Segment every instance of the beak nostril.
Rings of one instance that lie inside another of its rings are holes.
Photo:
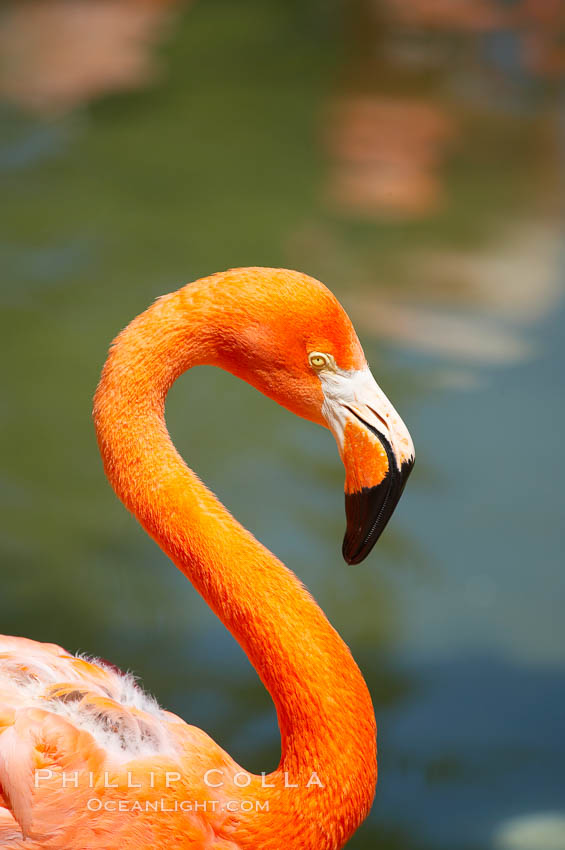
[[[365,405],[381,423],[388,431],[389,429],[389,425],[387,421],[369,405]],[[352,408],[347,404],[343,406],[345,406],[347,410],[361,422],[370,429],[370,425]]]
[[[382,416],[375,410],[369,405],[366,405],[367,407],[388,430],[389,426],[389,425],[386,419]]]

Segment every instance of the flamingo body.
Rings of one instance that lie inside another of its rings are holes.
[[[234,776],[236,764],[202,731],[161,708],[135,684],[132,678],[98,662],[74,656],[55,645],[38,643],[24,638],[0,637],[0,762],[0,847],[45,848],[113,847],[130,848],[160,847],[232,850],[238,846],[220,834],[227,830],[226,815],[219,808],[227,793],[203,784],[201,765],[215,770],[214,778]],[[192,802],[193,813],[184,805],[182,828],[169,815],[185,801]],[[128,811],[118,811],[122,800],[128,800]]]
[[[0,636],[0,848],[30,850],[147,850],[158,847],[188,850],[335,850],[341,848],[369,811],[376,782],[376,730],[370,695],[349,650],[298,579],[234,519],[180,458],[169,438],[164,421],[164,399],[175,378],[192,366],[207,362],[232,372],[297,414],[332,429],[346,468],[347,529],[343,555],[353,564],[367,555],[391,514],[413,461],[413,446],[404,425],[372,377],[351,323],[334,296],[319,282],[293,271],[251,268],[234,270],[200,280],[160,299],[119,334],[109,354],[95,398],[94,418],[105,471],[116,493],[210,605],[244,649],[273,698],[281,732],[281,762],[276,770],[266,775],[248,774],[204,732],[162,709],[128,677],[107,663],[71,655],[56,645]]]

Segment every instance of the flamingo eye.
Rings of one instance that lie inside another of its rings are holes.
[[[319,370],[326,367],[330,365],[330,359],[328,355],[318,352],[311,352],[309,355],[309,363],[314,369]]]

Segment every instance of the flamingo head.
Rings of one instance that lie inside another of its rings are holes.
[[[237,301],[229,312],[230,319],[223,318],[224,341],[221,364],[294,413],[329,428],[335,437],[345,468],[345,501],[347,526],[342,549],[344,558],[349,565],[359,563],[367,556],[385,528],[399,500],[414,462],[414,447],[408,429],[372,375],[350,319],[335,297],[323,284],[305,275],[285,270],[248,269],[243,288],[240,273]]]

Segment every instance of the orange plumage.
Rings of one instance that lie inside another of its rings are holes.
[[[400,472],[411,465],[411,443],[402,423],[370,375],[355,330],[337,301],[322,284],[297,272],[269,269],[237,269],[201,280],[160,299],[116,337],[95,397],[94,418],[106,474],[119,497],[191,582],[242,646],[275,701],[281,733],[281,760],[277,770],[265,776],[250,775],[204,733],[162,709],[127,677],[104,663],[78,658],[58,647],[17,638],[0,638],[0,848],[95,850],[99,848],[178,848],[226,850],[338,850],[370,811],[376,780],[375,720],[368,689],[348,649],[296,577],[236,521],[184,463],[171,443],[164,421],[164,403],[169,386],[186,369],[205,362],[217,365],[243,378],[292,411],[333,429],[345,463],[367,467],[359,487],[384,503],[390,516],[398,487],[387,469],[392,464]],[[366,552],[380,533],[382,504],[372,518],[358,512],[348,533]]]

